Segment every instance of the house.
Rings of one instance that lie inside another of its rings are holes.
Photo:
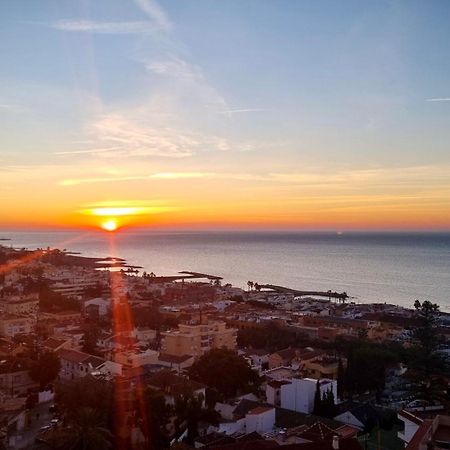
[[[277,367],[286,366],[291,366],[293,361],[297,356],[300,350],[290,347],[285,349],[277,351],[269,355],[268,360],[269,370]]]
[[[369,422],[375,424],[381,420],[381,414],[374,406],[369,403],[352,403],[346,402],[338,405],[339,413],[333,419],[352,426],[362,431]]]
[[[15,336],[21,334],[29,334],[34,332],[36,324],[36,319],[30,316],[22,316],[14,314],[6,314],[1,317],[0,322],[0,335],[13,338]]]
[[[205,448],[213,448],[220,444],[220,445],[227,444],[234,444],[237,440],[223,433],[219,433],[214,431],[205,435],[197,437],[194,442],[194,446],[196,449]],[[262,439],[262,437],[259,438]]]
[[[63,348],[69,348],[71,344],[70,340],[53,337],[48,337],[43,343],[43,349],[48,351],[55,352]]]
[[[69,326],[67,327],[59,328],[55,330],[55,337],[59,339],[66,340],[70,341],[70,347],[77,349],[81,349],[84,337],[84,331],[78,327]]]
[[[403,410],[398,413],[398,418],[404,423],[405,427],[403,432],[399,432],[398,437],[404,441],[406,450],[427,450],[431,448],[437,450],[447,450],[450,446],[450,416],[442,415],[437,415],[432,419],[421,419]]]
[[[267,350],[263,349],[250,349],[245,352],[245,356],[250,359],[251,363],[253,367],[261,368],[265,366],[268,367],[270,354]]]
[[[270,369],[264,372],[265,377],[269,380],[289,380],[293,378],[298,372],[290,367],[285,367],[282,366],[271,369]]]
[[[157,335],[157,331],[153,329],[144,327],[135,327],[132,331],[132,335],[135,337],[138,342],[143,342],[148,343],[149,341],[153,341],[156,339]]]
[[[214,446],[214,450],[272,450],[276,449],[283,450],[363,450],[357,439],[344,439],[346,440],[336,439],[318,442],[310,442],[300,443],[281,445],[276,441],[272,439],[263,439],[245,440],[243,438],[235,440],[237,441],[233,444],[221,444]]]
[[[14,358],[7,359],[0,361],[0,390],[6,394],[11,395],[20,395],[28,393],[32,389],[36,388],[40,385],[32,379],[29,374],[29,369],[31,365],[30,360],[22,358]]]
[[[267,403],[276,406],[281,406],[281,387],[284,385],[290,384],[290,381],[286,380],[270,380],[266,385],[266,397]]]
[[[185,369],[191,367],[194,362],[194,357],[191,355],[183,355],[179,356],[160,353],[158,359],[158,364],[173,369],[178,373]]]
[[[109,314],[110,310],[111,303],[111,299],[107,299],[99,297],[88,300],[84,301],[83,307],[84,311],[87,315],[91,316],[92,312],[90,309],[95,310],[97,317],[104,317]]]
[[[158,352],[150,349],[143,350],[143,351],[136,349],[131,349],[133,350],[115,352],[114,361],[128,367],[138,367],[150,364],[154,364],[158,362]]]
[[[276,409],[271,405],[265,405],[255,401],[244,399],[233,405],[219,403],[214,407],[221,415],[223,419],[214,430],[225,435],[233,435],[237,433],[244,434],[255,432],[262,434],[272,431],[275,426],[276,416]]]
[[[188,393],[192,394],[193,396],[200,397],[204,400],[206,395],[206,386],[197,382],[176,374],[167,369],[163,369],[151,375],[147,380],[147,385],[151,388],[161,391],[164,394],[167,404],[174,405],[178,396]]]
[[[19,356],[25,350],[26,346],[22,343],[15,343],[12,339],[8,338],[0,338],[0,359],[6,359],[12,357]]]
[[[309,414],[314,410],[314,398],[317,386],[319,386],[321,397],[326,393],[331,390],[336,400],[337,398],[337,383],[335,380],[327,379],[297,378],[293,378],[289,384],[285,384],[281,386],[281,407],[287,409]]]
[[[318,379],[319,378],[324,378],[337,379],[339,362],[337,358],[328,355],[324,355],[315,358],[304,360],[302,366],[302,373],[306,376]]]
[[[19,446],[21,442],[17,438],[17,434],[22,433],[26,425],[26,409],[25,405],[26,399],[23,397],[8,398],[2,397],[0,399],[0,445],[2,448],[20,448]],[[3,443],[4,447],[1,444]]]
[[[250,433],[255,432],[261,434],[267,433],[273,429],[275,425],[275,408],[272,406],[259,406],[254,408],[248,412],[245,417],[245,429],[246,433]]]
[[[320,350],[315,350],[311,348],[299,349],[290,347],[271,354],[268,359],[269,369],[284,366],[291,366],[295,368],[302,366],[305,362],[310,360],[324,353]]]
[[[69,349],[60,349],[57,353],[61,362],[61,367],[59,375],[61,380],[69,381],[83,377],[94,372],[99,372],[104,366],[106,362],[104,359],[80,351]]]

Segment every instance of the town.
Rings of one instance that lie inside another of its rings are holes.
[[[439,311],[439,306],[425,299],[411,299],[410,309],[390,304],[355,303],[350,296],[319,285],[317,291],[301,291],[249,280],[246,289],[235,287],[216,275],[186,271],[173,275],[149,274],[119,258],[88,258],[59,249],[16,249],[4,243],[0,248],[0,449],[160,449],[164,448],[326,450],[434,450],[450,448],[450,315]]]

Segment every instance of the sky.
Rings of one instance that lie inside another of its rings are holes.
[[[420,230],[450,230],[450,1],[208,0],[2,0],[0,8],[0,228],[122,227],[329,230],[371,229]]]

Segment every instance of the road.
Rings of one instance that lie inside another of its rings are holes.
[[[48,402],[35,406],[28,414],[31,420],[31,424],[26,425],[25,429],[11,434],[10,433],[9,440],[10,445],[7,449],[22,449],[29,448],[33,445],[41,427],[49,424],[54,415],[49,412],[49,408],[52,402]]]

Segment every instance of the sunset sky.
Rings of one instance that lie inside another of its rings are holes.
[[[35,227],[91,227],[116,219],[117,226],[321,229],[450,229],[450,1],[190,0],[38,0],[2,0],[0,10],[0,229]]]

